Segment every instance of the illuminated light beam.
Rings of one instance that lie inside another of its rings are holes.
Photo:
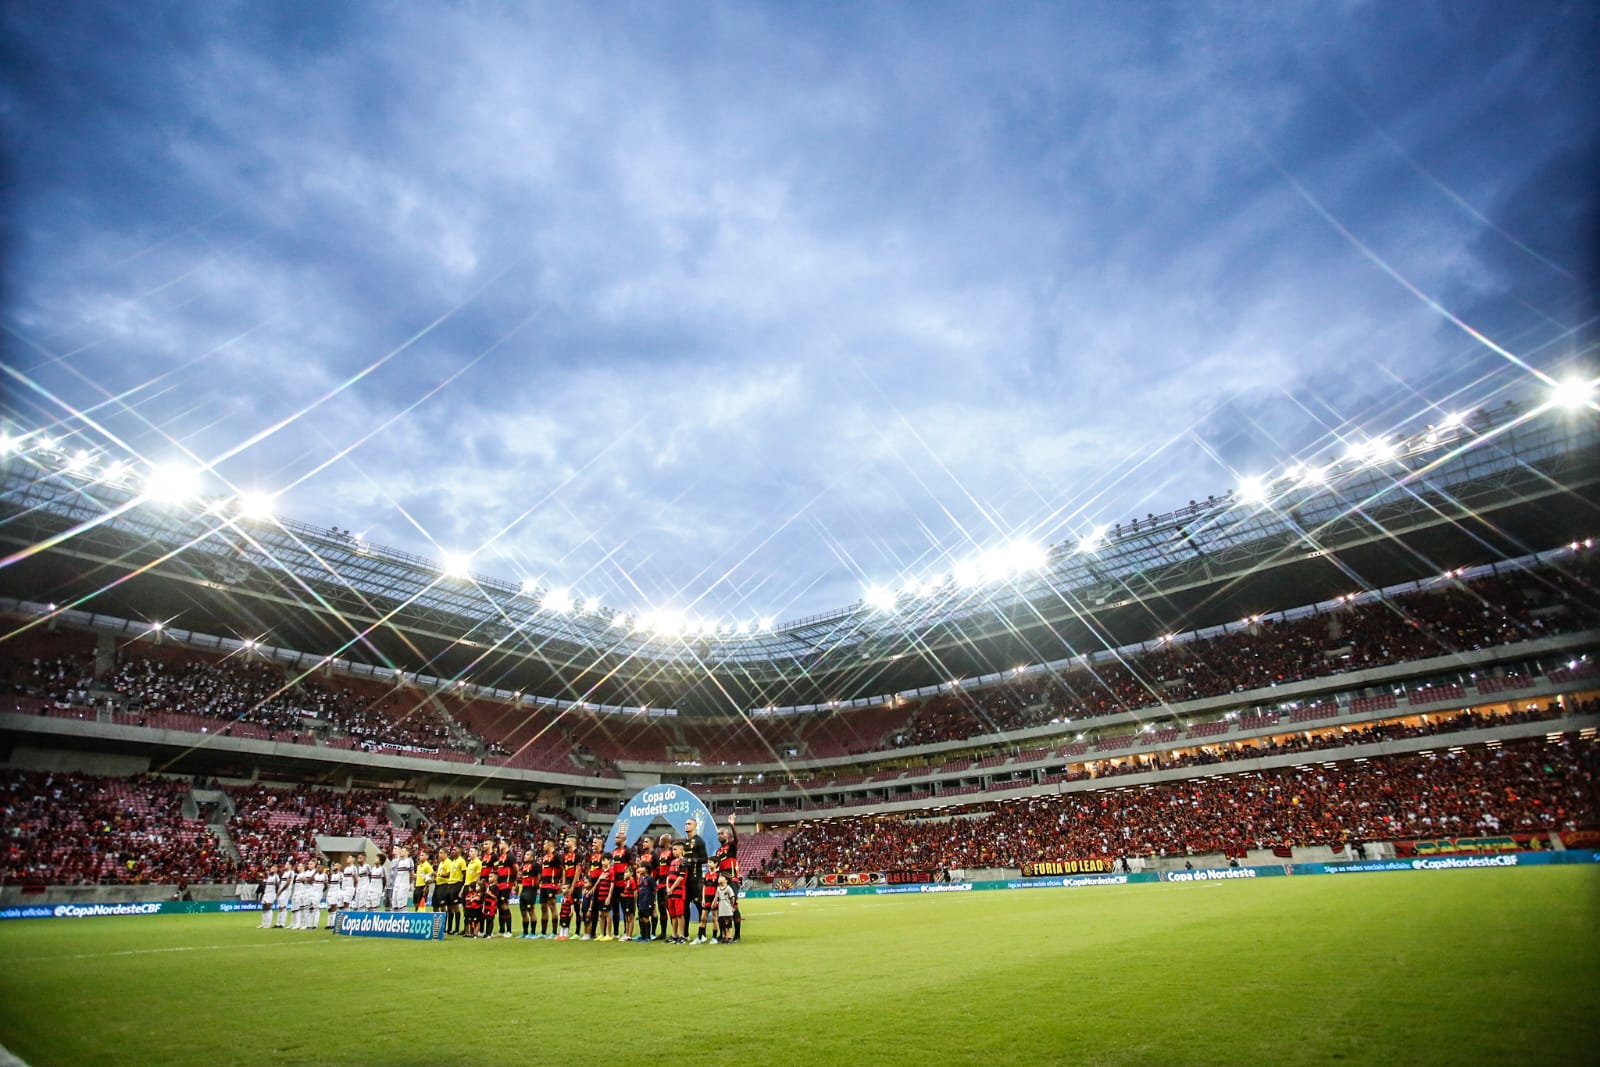
[[[459,302],[434,319],[403,342],[295,412],[250,436],[217,456],[208,466],[213,467],[243,452],[303,418],[363,380],[417,343],[439,326],[448,321],[472,303],[484,292],[525,261],[526,257],[518,257],[497,273],[482,283]]]
[[[1485,347],[1550,386],[1554,379],[1503,347],[1462,319],[1398,271],[1350,230],[1307,188],[1289,172],[1252,129],[1248,134],[1257,148],[1288,185],[1319,215],[1365,258],[1426,306]]]

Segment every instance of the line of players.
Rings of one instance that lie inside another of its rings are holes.
[[[358,863],[351,856],[337,872],[308,863],[291,865],[264,878],[262,929],[275,925],[293,929],[316,929],[325,904],[332,929],[336,910],[425,909],[446,913],[446,935],[511,938],[511,909],[518,908],[522,939],[649,941],[683,944],[708,944],[707,919],[716,918],[709,943],[733,943],[742,940],[736,817],[730,816],[727,829],[719,832],[719,849],[710,857],[692,819],[680,840],[663,833],[653,844],[647,836],[630,848],[620,830],[609,853],[596,836],[585,855],[575,835],[568,835],[560,852],[555,841],[545,841],[541,857],[528,849],[518,862],[504,838],[486,841],[482,847],[439,849],[437,865],[423,849],[414,860],[406,847],[396,847],[389,865]],[[691,908],[698,915],[698,934],[689,938]]]
[[[389,865],[370,863],[347,856],[342,866],[332,867],[307,861],[285,863],[281,869],[268,869],[263,876],[261,890],[262,928],[318,929],[324,909],[328,915],[328,928],[334,927],[333,916],[338,910],[404,910],[412,904],[412,875],[415,865],[404,847],[396,847]]]

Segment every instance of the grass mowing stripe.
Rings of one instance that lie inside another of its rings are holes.
[[[37,1067],[59,1063],[436,1064],[473,1057],[633,1055],[648,1044],[630,1031],[674,1026],[709,1006],[726,1025],[694,1041],[693,1053],[764,1063],[910,1062],[1141,1063],[1581,1062],[1600,1036],[1583,992],[1600,986],[1593,927],[1600,895],[1600,869],[1550,867],[996,893],[747,901],[746,943],[712,947],[506,941],[423,943],[256,929],[256,916],[167,916],[19,922],[1,925],[0,1038]],[[59,1026],[93,1006],[92,1025]],[[204,954],[159,951],[187,943]],[[293,951],[319,941],[327,951]]]

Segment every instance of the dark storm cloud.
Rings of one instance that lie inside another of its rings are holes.
[[[1098,523],[1168,507],[1330,444],[1329,433],[1387,429],[1466,386],[1486,395],[1522,375],[1396,283],[1401,276],[1539,367],[1556,367],[1592,308],[1592,159],[1598,123],[1585,91],[1596,32],[1586,7],[1276,6],[761,7],[719,6],[373,8],[243,5],[13,7],[5,27],[6,360],[155,459],[183,445],[205,460],[306,411],[218,470],[237,484],[285,488],[285,511],[427,553],[480,548],[482,570],[569,586],[629,608],[666,605],[722,617],[799,614],[853,600],[861,584],[939,568],[943,556],[1022,535],[1067,540]],[[63,417],[53,402],[12,395],[9,415],[24,427]]]

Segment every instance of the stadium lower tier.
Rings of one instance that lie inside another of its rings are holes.
[[[1226,775],[1130,788],[1113,787],[1005,802],[991,802],[920,817],[912,815],[838,818],[802,824],[756,874],[760,877],[806,877],[843,872],[998,868],[1086,857],[1167,856],[1418,838],[1596,830],[1600,751],[1593,736],[1557,736],[1551,739],[1502,745],[1494,743],[1401,757],[1302,765],[1271,772]]]
[[[987,868],[1090,857],[1167,856],[1436,837],[1597,830],[1599,758],[1592,730],[1533,741],[1480,744],[1412,755],[1301,764],[1267,772],[1227,774],[1135,787],[1115,786],[908,815],[840,818],[803,823],[788,837],[753,826],[745,869],[758,877],[804,877],[840,872]],[[9,769],[0,774],[0,808],[5,828],[0,883],[29,884],[251,882],[266,864],[314,857],[318,836],[370,838],[377,846],[467,844],[502,834],[518,844],[551,837],[574,827],[564,816],[525,805],[419,798],[383,791],[238,787],[222,790],[236,808],[230,819],[184,817],[196,795],[192,781],[143,776],[127,779]]]

